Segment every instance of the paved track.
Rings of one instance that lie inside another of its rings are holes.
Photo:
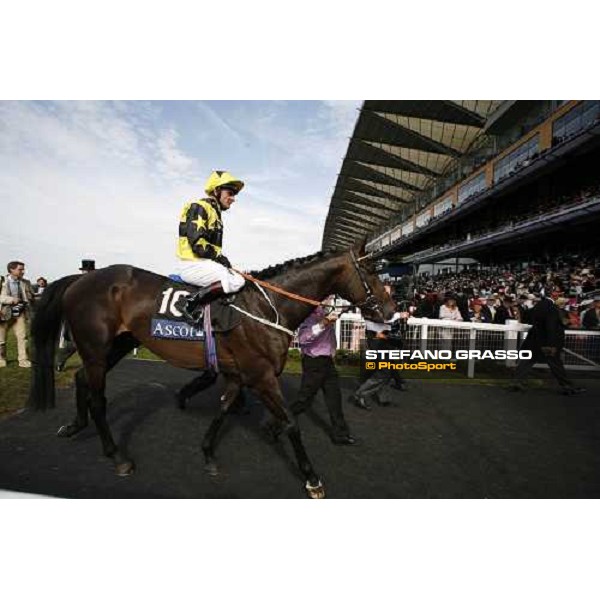
[[[585,381],[589,393],[576,397],[562,397],[549,388],[516,395],[497,387],[413,382],[409,393],[389,392],[394,405],[375,408],[368,413],[346,404],[345,409],[352,431],[363,442],[357,447],[335,447],[329,441],[323,401],[317,399],[313,412],[300,420],[306,448],[330,498],[507,498],[600,497],[600,381]],[[0,422],[0,489],[76,498],[303,498],[302,485],[289,442],[269,445],[262,436],[259,425],[263,408],[252,400],[250,415],[231,415],[216,452],[222,475],[214,479],[204,474],[200,441],[217,409],[221,386],[193,399],[185,413],[176,409],[171,396],[178,386],[190,379],[192,374],[161,363],[125,360],[108,376],[109,420],[117,441],[126,447],[138,469],[130,478],[116,478],[110,461],[103,457],[93,425],[73,439],[56,438],[58,426],[71,420],[75,409],[71,391],[61,392],[56,410],[41,414],[25,412]],[[283,376],[283,388],[288,398],[294,396],[299,383],[299,377]],[[343,380],[345,396],[353,386],[353,380]]]

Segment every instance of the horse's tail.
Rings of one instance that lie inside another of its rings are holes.
[[[33,361],[30,392],[28,406],[36,410],[44,410],[55,406],[55,392],[54,363],[57,340],[60,333],[62,320],[62,299],[68,287],[82,275],[72,275],[60,279],[54,282],[47,287],[36,306],[31,328],[31,338],[33,342]]]

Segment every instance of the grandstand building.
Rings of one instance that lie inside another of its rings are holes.
[[[600,196],[600,101],[531,101],[364,101],[332,197],[321,244],[324,250],[347,246],[366,237],[368,250],[389,263],[390,272],[406,270],[436,273],[441,269],[461,270],[466,265],[536,264],[560,253],[598,252]]]

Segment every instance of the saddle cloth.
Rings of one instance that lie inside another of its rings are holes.
[[[185,320],[178,308],[187,296],[192,295],[198,291],[197,287],[185,283],[177,276],[171,276],[163,285],[156,299],[156,308],[151,320],[151,333],[152,337],[167,339],[197,341],[203,342],[205,338],[202,316],[198,319],[198,323],[192,325]],[[227,332],[239,325],[241,318],[240,314],[219,298],[210,304],[211,320],[212,328],[215,333]]]

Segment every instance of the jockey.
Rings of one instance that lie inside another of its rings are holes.
[[[231,265],[229,261],[222,253],[222,244],[223,226],[221,218],[221,212],[229,209],[235,201],[235,196],[244,188],[244,183],[225,171],[214,171],[206,181],[205,190],[208,197],[203,199],[186,203],[180,217],[177,253],[179,260],[176,271],[184,282],[202,287],[198,293],[189,298],[182,312],[186,318],[192,318],[191,313],[202,304],[206,304],[218,296],[236,292],[243,287],[245,281],[243,277],[230,269]]]

